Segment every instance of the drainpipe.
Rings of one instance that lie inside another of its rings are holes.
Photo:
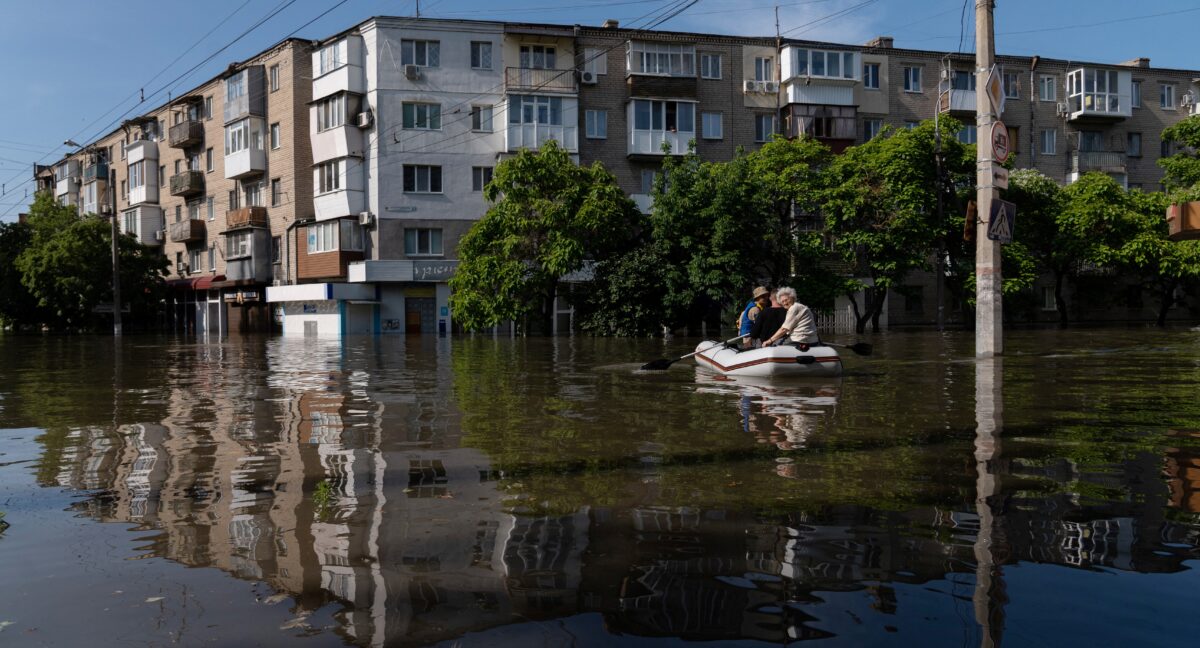
[[[1029,147],[1031,163],[1031,167],[1036,168],[1037,156],[1037,139],[1036,122],[1035,99],[1035,89],[1037,89],[1035,75],[1035,71],[1040,60],[1039,55],[1035,55],[1031,58],[1029,76],[1030,80],[1029,89],[1029,110],[1030,118]]]

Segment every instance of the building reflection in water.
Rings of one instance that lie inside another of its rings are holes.
[[[996,452],[1001,412],[981,407],[974,504],[919,504],[898,512],[854,504],[821,504],[787,512],[715,506],[662,506],[651,492],[618,505],[582,505],[568,511],[537,513],[509,492],[516,477],[495,470],[485,452],[461,446],[461,414],[442,395],[452,391],[453,374],[436,371],[379,385],[376,358],[351,356],[338,343],[283,339],[272,343],[263,387],[248,388],[237,360],[207,357],[172,391],[161,421],[75,429],[52,479],[60,485],[95,491],[79,508],[99,520],[131,523],[148,542],[144,552],[192,566],[213,566],[239,578],[264,582],[292,601],[299,629],[317,609],[333,604],[343,638],[362,645],[427,644],[522,623],[598,613],[607,632],[693,640],[746,639],[781,642],[836,636],[832,598],[847,591],[867,594],[871,612],[889,623],[907,613],[897,589],[917,585],[943,592],[976,577],[977,629],[996,645],[1004,627],[1003,565],[1025,562],[1148,572],[1179,572],[1200,543],[1196,528],[1166,520],[1161,507],[1143,504],[1156,498],[1195,512],[1196,453],[1173,448],[1164,458],[1147,452],[1115,467],[1116,475],[1082,475],[1068,462],[1028,462]],[[737,409],[741,433],[785,456],[804,454],[833,426],[842,386],[836,382],[775,385],[699,378],[696,390]],[[1081,501],[1077,495],[1002,488],[1005,479],[1060,484],[1111,479],[1120,498]],[[613,474],[615,480],[632,481],[671,469],[647,462],[633,474]],[[799,478],[792,463],[755,462],[778,477]],[[1166,470],[1170,491],[1157,478]]]

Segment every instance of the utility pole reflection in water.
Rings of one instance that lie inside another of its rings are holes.
[[[976,583],[973,599],[976,620],[981,629],[980,647],[991,648],[1000,645],[1003,628],[1003,616],[1004,590],[1001,572],[996,565],[993,542],[996,525],[993,507],[999,493],[997,478],[992,469],[1000,454],[1000,436],[1003,424],[1003,395],[1002,358],[992,357],[976,360],[976,417],[977,425],[974,449],[977,476],[976,481],[976,509],[979,527],[974,547],[976,566]]]

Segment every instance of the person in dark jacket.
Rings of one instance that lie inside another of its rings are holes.
[[[762,309],[753,323],[750,333],[750,338],[754,343],[754,347],[759,347],[775,333],[783,324],[787,315],[787,309],[780,306],[771,305]],[[774,292],[771,296],[772,304],[776,303]]]

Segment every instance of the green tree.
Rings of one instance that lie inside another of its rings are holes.
[[[598,163],[586,168],[573,163],[569,154],[551,140],[539,151],[522,150],[517,156],[501,163],[483,193],[492,206],[459,242],[459,267],[450,282],[453,315],[466,329],[477,330],[511,320],[525,323],[528,331],[531,316],[539,313],[538,323],[548,332],[558,284],[563,276],[582,269],[588,259],[603,258],[627,240],[636,221],[636,209],[617,184],[614,177]]]
[[[1006,282],[1014,265],[1024,268],[1031,274],[1048,271],[1054,278],[1056,303],[1061,325],[1065,325],[1069,318],[1063,293],[1064,283],[1080,261],[1080,255],[1086,248],[1086,241],[1077,240],[1070,235],[1071,230],[1061,231],[1059,220],[1066,199],[1058,183],[1034,169],[1021,169],[1012,172],[1004,198],[1017,206],[1018,217],[1012,244],[1004,246],[1002,252],[1004,264],[1003,270]],[[1025,259],[1031,259],[1033,264],[1025,263]]]
[[[30,210],[28,221],[31,232],[29,244],[18,257],[15,264],[22,277],[21,282],[37,302],[39,320],[25,323],[46,325],[55,329],[80,330],[95,325],[93,310],[100,303],[112,301],[111,270],[111,223],[93,216],[78,217],[74,207],[59,205],[50,195],[42,194],[37,197]],[[165,287],[162,280],[169,262],[157,250],[143,246],[130,236],[120,236],[118,240],[123,302],[130,307],[133,321],[152,322],[160,312]]]
[[[1163,183],[1169,191],[1192,188],[1200,184],[1200,148],[1200,115],[1193,115],[1163,130],[1161,137],[1163,141],[1174,142],[1181,146],[1176,154],[1158,159],[1158,163],[1165,171]]]
[[[0,326],[18,327],[38,318],[34,315],[38,309],[37,302],[22,283],[22,275],[16,265],[17,258],[29,245],[32,239],[32,231],[27,223],[0,223]]]
[[[861,334],[869,321],[876,332],[888,290],[900,287],[910,271],[928,268],[940,241],[961,230],[951,224],[958,219],[937,217],[938,183],[935,155],[935,128],[932,121],[927,121],[914,128],[890,131],[863,144],[849,149],[830,164],[827,185],[821,200],[828,228],[838,249],[856,277],[868,279],[853,286],[864,291],[865,302],[861,307],[853,292],[848,293],[857,317],[856,328]],[[943,119],[941,124],[943,165],[949,180],[945,187],[961,186],[974,169],[973,150],[952,137],[961,127],[953,119]]]
[[[1159,302],[1156,322],[1158,326],[1165,326],[1167,314],[1174,301],[1174,291],[1186,281],[1200,277],[1200,241],[1171,242],[1168,238],[1168,226],[1164,214],[1170,201],[1165,194],[1158,192],[1147,193],[1132,191],[1128,194],[1129,202],[1128,221],[1116,247],[1105,249],[1108,263],[1122,269],[1124,274],[1138,278],[1142,288],[1155,295]]]

